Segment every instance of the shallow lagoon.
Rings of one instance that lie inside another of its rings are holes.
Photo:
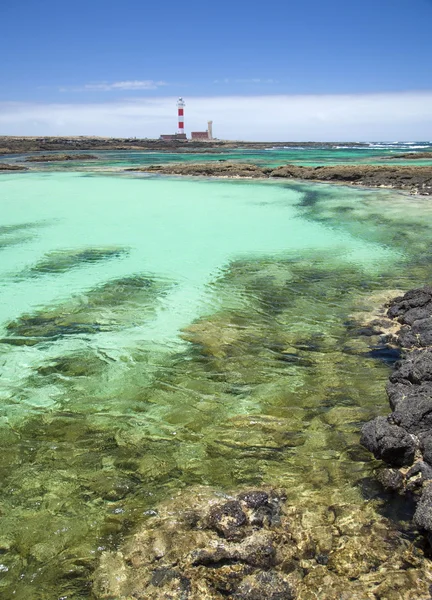
[[[432,234],[432,214],[427,201],[385,191],[277,182],[198,181],[72,172],[0,176],[1,227],[0,232],[0,380],[1,558],[0,587],[3,598],[89,598],[91,574],[100,551],[114,547],[175,490],[199,484],[226,491],[247,485],[274,484],[291,490],[291,502],[302,502],[307,498],[324,505],[342,501],[361,504],[374,463],[358,446],[358,427],[373,415],[388,410],[383,386],[390,367],[377,339],[360,335],[354,314],[367,313],[384,301],[388,291],[420,285],[430,278],[429,251]]]

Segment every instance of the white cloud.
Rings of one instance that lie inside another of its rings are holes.
[[[350,95],[291,95],[196,97],[186,98],[185,121],[187,131],[205,129],[207,120],[213,119],[214,134],[221,139],[235,139],[273,141],[308,141],[417,140],[432,140],[432,92],[415,92]],[[176,98],[172,97],[148,98],[136,98],[117,102],[36,104],[30,103],[0,103],[0,133],[4,135],[87,135],[141,137],[157,137],[162,133],[175,132],[177,123]]]
[[[73,87],[64,87],[60,88],[60,92],[65,92],[74,91],[79,92],[102,91],[120,91],[143,90],[154,90],[162,86],[168,85],[165,81],[142,80],[130,80],[128,81],[122,81],[110,83],[106,82],[89,83],[82,86]]]
[[[221,83],[226,84],[238,83],[243,84],[268,84],[279,83],[279,81],[274,79],[248,78],[250,79],[233,79],[225,78],[223,79],[217,79],[212,83],[219,84]]]

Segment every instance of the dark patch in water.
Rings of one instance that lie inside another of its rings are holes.
[[[384,346],[377,346],[372,348],[370,352],[366,355],[374,359],[378,359],[392,367],[396,361],[400,359],[401,354],[400,349]]]
[[[26,272],[31,276],[37,276],[49,273],[62,273],[73,269],[85,264],[91,264],[114,258],[118,258],[127,254],[130,249],[117,247],[105,248],[94,248],[91,247],[77,250],[62,250],[51,252]]]
[[[31,241],[34,237],[30,235],[21,235],[23,236],[7,237],[3,237],[3,239],[0,239],[0,250]]]
[[[314,191],[308,190],[310,191],[303,192],[303,195],[301,200],[297,205],[297,206],[306,207],[314,207],[322,198],[320,192],[316,191]]]
[[[130,302],[140,307],[140,319],[144,318],[148,312],[154,310],[155,303],[167,290],[169,286],[166,282],[159,282],[146,277],[138,276],[133,276],[111,281],[100,287],[92,290],[82,297],[72,299],[56,308],[44,310],[32,315],[24,315],[6,326],[8,336],[0,341],[13,345],[34,345],[42,341],[59,339],[64,336],[88,334],[93,334],[103,331],[109,331],[125,322],[128,324],[128,311],[122,310],[124,304]]]
[[[37,228],[42,227],[47,225],[47,223],[42,221],[43,222],[30,222],[0,226],[0,235],[3,235],[18,232],[29,229]]]
[[[53,375],[59,375],[69,377],[85,377],[99,373],[105,366],[106,368],[107,361],[94,355],[84,355],[79,355],[60,357],[52,361],[48,364],[40,367],[37,370],[38,375],[45,377]]]

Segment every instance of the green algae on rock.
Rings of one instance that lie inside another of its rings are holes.
[[[10,248],[8,247],[19,245],[31,241],[34,237],[36,229],[47,225],[47,222],[23,222],[25,223],[20,223],[5,225],[0,225],[0,250]]]
[[[33,266],[25,271],[25,275],[32,276],[54,273],[62,273],[86,264],[91,264],[114,258],[119,258],[128,254],[129,249],[117,247],[109,247],[103,248],[89,247],[70,250],[59,250],[53,251],[47,254]]]
[[[0,340],[4,343],[16,345],[34,345],[42,341],[53,340],[70,335],[92,334],[134,324],[137,318],[142,321],[155,311],[155,302],[164,295],[171,285],[167,282],[139,275],[114,280],[90,291],[85,295],[73,298],[57,307],[38,312],[32,315],[24,315],[17,320],[10,323],[6,326],[7,336]],[[132,312],[125,311],[125,306],[139,311],[139,318]]]

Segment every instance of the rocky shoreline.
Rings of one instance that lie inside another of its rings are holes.
[[[77,161],[97,160],[100,158],[98,156],[89,154],[37,154],[39,155],[30,156],[25,159],[25,162],[54,162]]]
[[[432,195],[432,166],[410,166],[400,165],[396,166],[350,165],[343,165],[308,167],[298,166],[289,164],[275,168],[263,167],[247,163],[234,163],[222,161],[197,164],[181,164],[151,165],[126,169],[126,171],[133,171],[163,174],[190,176],[230,177],[235,178],[280,178],[337,183],[370,187],[383,187],[404,190],[411,194]]]
[[[406,153],[391,155],[385,158],[388,159],[421,160],[432,160],[432,152],[408,152],[410,153]]]
[[[387,392],[392,413],[387,417],[377,417],[363,426],[362,431],[361,444],[390,467],[378,471],[378,478],[385,488],[403,495],[417,503],[413,523],[425,532],[432,545],[432,285],[419,289],[413,289],[390,303],[387,313],[388,321],[397,327],[397,332],[388,337],[401,348],[402,358],[395,365],[387,386]]]
[[[174,152],[185,152],[197,150],[206,151],[243,148],[256,149],[263,149],[271,147],[314,148],[322,147],[335,148],[343,144],[355,147],[368,147],[367,143],[349,142],[271,142],[257,142],[218,140],[205,141],[179,140],[166,141],[158,139],[138,138],[116,138],[89,136],[63,137],[47,136],[0,136],[0,154],[18,154],[39,151],[103,150],[158,150]]]
[[[10,164],[4,163],[0,163],[0,171],[24,171],[28,170],[27,168],[22,165]]]

